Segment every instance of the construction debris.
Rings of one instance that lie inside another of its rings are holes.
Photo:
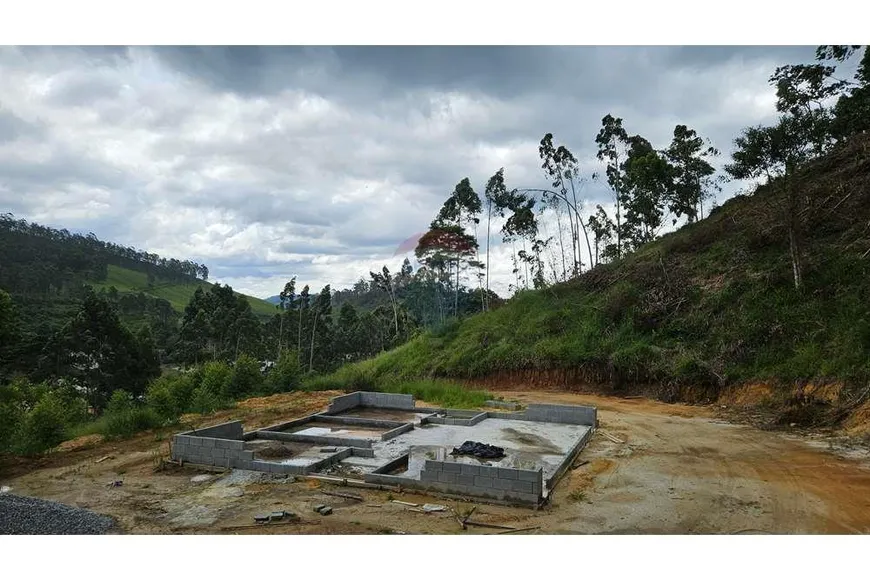
[[[120,487],[123,485],[123,481],[119,480],[114,481],[107,484],[107,487]]]
[[[291,512],[283,511],[276,511],[269,514],[254,515],[254,520],[260,524],[283,520],[286,516],[286,518],[298,519],[298,517],[295,513]]]
[[[436,504],[423,504],[422,508],[424,512],[438,512],[447,510],[446,506]]]
[[[603,435],[601,436],[603,436],[612,442],[619,444],[623,444],[626,442],[622,440],[605,431],[601,429],[597,431]]]
[[[475,505],[461,520],[457,513],[456,518],[457,522],[458,522],[463,530],[467,530],[467,524],[468,520],[477,508]]]
[[[106,460],[113,458],[113,456],[112,455],[108,455],[96,460],[95,463],[100,463]]]
[[[541,528],[541,526],[534,526],[532,527],[520,528],[498,532],[496,534],[504,534],[517,533],[529,531],[536,530]]]
[[[391,500],[392,503],[394,503],[411,507],[419,507],[419,504],[401,501],[402,500]]]
[[[326,516],[332,514],[333,510],[334,509],[330,506],[325,506],[323,509],[319,510],[319,513],[324,516]]]
[[[338,497],[355,500],[356,501],[364,501],[363,497],[359,495],[350,493],[334,492],[327,491],[322,489],[320,493],[325,495]]]
[[[499,529],[509,530],[516,531],[516,528],[511,526],[506,526],[497,524],[493,524],[473,521],[466,519],[464,521],[465,525],[470,525],[480,527]]]

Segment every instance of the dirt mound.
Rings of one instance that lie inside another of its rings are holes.
[[[92,447],[101,443],[104,441],[104,436],[96,434],[79,437],[71,440],[65,441],[57,447],[57,451],[71,451],[85,449]]]

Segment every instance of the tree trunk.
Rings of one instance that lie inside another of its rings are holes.
[[[586,226],[578,214],[577,218],[582,228],[583,232],[590,258],[590,263],[592,260],[592,250]],[[591,263],[590,266],[591,269]]]
[[[394,312],[394,318],[395,336],[398,337],[399,333],[398,321],[397,308],[396,301],[393,289],[392,281],[389,286],[390,295],[392,307]]]
[[[456,263],[456,274],[455,291],[454,312],[454,316],[458,318],[458,302],[459,280],[459,258],[457,258]]]
[[[284,318],[283,306],[282,311],[280,315],[279,335],[278,339],[277,356],[277,360],[281,358],[283,330]]]
[[[310,348],[309,369],[309,373],[312,372],[313,366],[313,361],[314,343],[316,328],[316,324],[318,316],[318,313],[316,312],[314,317],[313,324],[311,342]]]
[[[565,254],[563,240],[563,229],[561,225],[561,221],[560,214],[557,207],[556,211],[557,221],[557,226],[559,230],[559,239],[561,256],[562,264],[562,281],[565,281],[567,278],[567,273],[565,259]]]
[[[786,215],[788,230],[790,256],[792,265],[794,284],[796,290],[800,291],[803,285],[802,278],[802,251],[800,242],[799,221],[800,219],[797,201],[792,191],[789,177],[787,174],[785,178],[786,198]]]
[[[297,360],[301,368],[301,349],[302,327],[302,314],[303,312],[302,305],[300,302],[300,307],[298,311],[298,331],[297,354]]]
[[[489,298],[489,285],[490,239],[491,210],[492,200],[488,199],[487,228],[487,238],[486,261],[486,291],[485,295],[487,301]],[[484,310],[488,310],[488,305],[485,300],[484,306]]]

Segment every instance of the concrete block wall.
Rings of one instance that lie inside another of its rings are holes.
[[[252,469],[253,451],[244,450],[244,441],[240,440],[222,439],[210,437],[202,437],[185,434],[173,436],[171,454],[172,459],[203,465]]]
[[[332,398],[328,407],[327,413],[333,414],[342,412],[361,405],[360,391],[348,394]]]
[[[542,404],[530,404],[525,411],[525,417],[527,420],[593,426],[596,424],[597,416],[597,411],[596,407]]]
[[[591,426],[587,431],[575,445],[571,449],[566,455],[553,474],[546,482],[546,486],[548,494],[552,491],[559,480],[573,463],[582,450],[587,444],[593,433],[593,429]]]
[[[467,417],[448,417],[428,416],[421,419],[421,424],[427,423],[445,425],[468,426],[473,426],[489,416],[489,414],[485,412],[481,413],[477,413]]]
[[[303,425],[312,421],[314,416],[308,416],[302,418],[296,419],[265,427],[253,432],[255,434],[263,431],[276,432],[280,432],[290,428]]]
[[[310,443],[326,447],[347,447],[372,448],[372,441],[365,439],[315,435],[303,435],[295,433],[285,433],[277,431],[257,431],[257,438],[261,439],[294,442]]]
[[[425,486],[451,493],[489,498],[526,504],[540,504],[543,494],[543,469],[527,470],[441,461],[426,460],[421,474],[420,483]]]
[[[360,417],[335,416],[326,414],[318,414],[311,416],[311,420],[329,423],[356,426],[391,429],[405,425],[406,423],[398,421]]]
[[[243,437],[243,427],[241,421],[233,421],[202,429],[196,429],[189,432],[189,434],[201,437],[210,437],[224,439],[237,439],[241,440]]]
[[[415,410],[415,399],[412,395],[359,391],[360,399],[360,403],[362,406],[411,410]]]
[[[516,410],[520,408],[519,403],[512,402],[491,400],[488,400],[483,403],[487,406],[491,407],[504,409],[509,410]]]
[[[411,423],[405,423],[407,424],[402,424],[386,432],[381,435],[381,440],[386,441],[394,438],[413,429],[415,426]]]

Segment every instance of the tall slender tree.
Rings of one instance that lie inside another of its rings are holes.
[[[609,185],[614,194],[616,225],[615,229],[616,237],[615,255],[617,259],[621,258],[623,251],[623,224],[622,205],[624,201],[624,175],[623,164],[626,157],[629,140],[628,134],[623,127],[621,118],[616,118],[609,114],[602,119],[602,127],[595,139],[598,149],[597,158],[606,163],[606,177]]]

